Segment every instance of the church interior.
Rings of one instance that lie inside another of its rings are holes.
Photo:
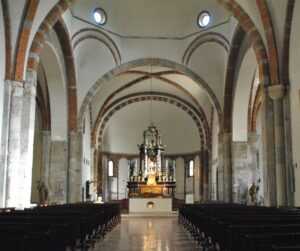
[[[97,251],[101,250],[146,251],[193,251],[291,251],[300,250],[300,48],[300,0],[114,0],[0,0],[0,240],[3,251]]]

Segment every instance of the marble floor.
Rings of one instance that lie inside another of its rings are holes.
[[[95,251],[192,251],[200,250],[199,248],[182,226],[178,224],[178,217],[149,217],[145,216],[143,217],[122,217],[122,222],[109,233],[108,233],[104,239],[99,241],[92,250]]]

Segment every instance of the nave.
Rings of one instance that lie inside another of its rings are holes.
[[[104,239],[97,242],[94,248],[89,251],[111,251],[115,250],[122,251],[190,251],[199,250],[199,248],[194,240],[188,232],[178,222],[177,216],[146,216],[144,217],[140,216],[122,216],[121,223],[109,233],[105,237]]]

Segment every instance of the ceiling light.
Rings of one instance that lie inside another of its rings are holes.
[[[211,20],[211,16],[209,12],[205,11],[204,11],[199,14],[197,22],[200,27],[202,28],[206,27],[210,24]]]
[[[95,9],[93,13],[93,17],[95,22],[100,25],[104,25],[106,23],[107,19],[107,18],[106,14],[104,10],[100,8],[96,8],[98,9]]]

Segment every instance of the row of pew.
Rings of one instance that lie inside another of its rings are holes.
[[[300,251],[300,209],[294,208],[282,208],[268,207],[248,206],[233,204],[203,204],[201,205],[184,205],[179,210],[179,221],[191,234],[199,244],[204,251],[296,251]]]
[[[37,207],[30,209],[21,210],[7,209],[0,210],[0,240],[1,250],[8,251],[48,251],[87,250],[97,239],[101,238],[116,225],[120,222],[120,206],[116,203],[109,203],[105,204],[72,204]]]

